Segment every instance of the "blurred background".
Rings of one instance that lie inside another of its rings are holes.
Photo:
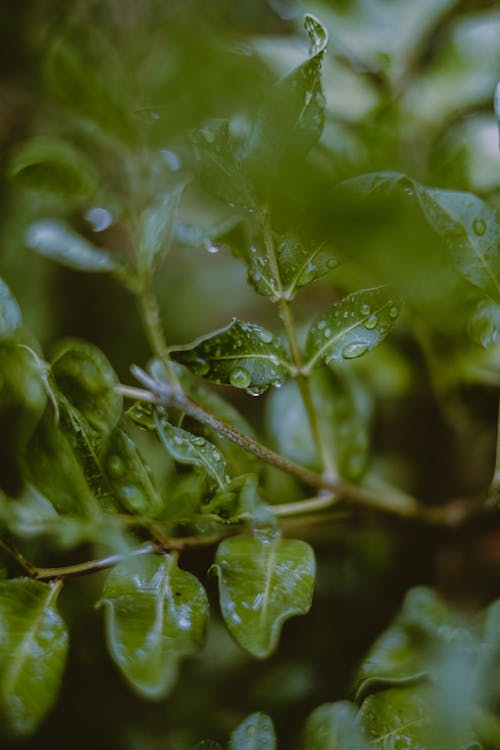
[[[305,60],[304,12],[314,13],[329,30],[329,44],[322,73],[328,112],[321,141],[301,164],[290,163],[278,178],[273,207],[277,231],[299,229],[306,239],[327,241],[344,263],[317,285],[302,291],[295,310],[301,326],[344,293],[390,281],[405,300],[405,312],[397,331],[381,348],[354,366],[357,394],[354,400],[362,463],[432,504],[485,494],[493,470],[500,350],[483,348],[470,337],[470,321],[479,293],[458,274],[444,245],[425,223],[405,182],[363,203],[336,188],[339,182],[375,170],[402,172],[426,184],[477,193],[500,208],[500,156],[492,100],[500,72],[500,4],[483,0],[210,0],[4,0],[0,5],[0,272],[19,301],[26,323],[48,354],[56,341],[67,335],[88,339],[102,348],[123,380],[130,383],[129,365],[147,361],[149,351],[132,298],[113,279],[64,269],[30,252],[23,242],[27,226],[38,217],[62,216],[84,237],[126,259],[132,251],[125,227],[130,194],[153,194],[193,169],[187,134],[210,118],[230,117],[235,133],[243,132],[277,78]],[[104,650],[101,615],[92,609],[103,581],[99,575],[68,584],[60,604],[72,635],[70,661],[57,707],[35,738],[14,745],[20,748],[102,747],[111,750],[188,750],[205,736],[224,741],[237,722],[256,709],[271,713],[283,748],[299,748],[304,718],[319,703],[348,696],[353,670],[370,643],[391,619],[409,585],[430,583],[459,605],[472,611],[499,594],[498,536],[494,529],[456,536],[365,519],[337,528],[306,531],[318,554],[318,580],[312,613],[287,623],[278,652],[266,662],[254,662],[233,643],[218,619],[215,583],[206,576],[213,551],[188,553],[185,564],[206,583],[212,601],[212,619],[205,651],[183,668],[178,687],[167,700],[149,705],[126,689]],[[227,323],[233,315],[279,330],[274,308],[247,285],[245,265],[225,242],[177,242],[157,275],[157,286],[168,343],[181,344]],[[268,442],[300,461],[305,450],[294,410],[295,393],[285,388],[257,399],[224,391]],[[210,197],[193,180],[181,203],[181,220],[206,229],[232,218],[231,209]],[[24,143],[35,137],[35,149],[59,149],[55,177],[30,169]],[[269,498],[282,503],[299,495],[295,484],[271,471],[266,479]]]

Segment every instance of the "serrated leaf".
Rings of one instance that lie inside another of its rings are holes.
[[[180,661],[197,652],[203,643],[208,613],[208,600],[202,585],[194,576],[178,568],[176,560],[173,556],[157,557],[149,555],[127,559],[115,567],[106,580],[100,605],[104,605],[108,648],[114,661],[135,691],[146,698],[159,699],[168,694],[177,680]]]
[[[309,330],[306,343],[306,351],[309,359],[305,366],[309,371],[323,363],[328,364],[341,360],[356,358],[371,350],[385,338],[396,322],[400,311],[400,304],[391,296],[388,287],[378,287],[349,294],[330,308],[327,312],[317,317]]]
[[[230,479],[224,457],[214,445],[203,437],[193,434],[182,428],[172,425],[167,421],[156,416],[155,422],[158,434],[165,449],[177,463],[192,465],[206,472],[216,486],[223,487]]]
[[[26,242],[27,246],[44,256],[56,261],[63,265],[80,271],[106,273],[111,272],[122,273],[123,266],[106,251],[96,247],[72,230],[64,222],[53,219],[44,219],[33,223],[28,229],[26,235]]]
[[[269,716],[261,712],[257,712],[246,718],[232,733],[229,744],[229,750],[275,750],[276,746],[276,738],[273,723]]]
[[[204,127],[191,133],[191,140],[195,154],[195,167],[203,187],[210,193],[230,205],[236,205],[252,209],[256,209],[256,201],[253,186],[236,152],[236,146],[230,134],[229,121],[224,119],[214,119],[207,122]]]
[[[267,539],[247,536],[238,536],[222,541],[217,550],[215,564],[219,579],[220,606],[225,623],[235,640],[255,658],[266,658],[276,649],[283,623],[292,616],[307,613],[311,605],[315,574],[315,562],[313,550],[307,543],[299,540],[283,540],[277,537]]]
[[[0,277],[0,338],[9,337],[18,329],[22,326],[22,315],[19,307],[7,284]]]
[[[11,735],[24,736],[34,732],[54,703],[57,697],[65,664],[68,642],[67,628],[54,606],[61,584],[47,584],[26,579],[0,580],[0,710],[4,726]]]
[[[190,344],[172,349],[171,354],[175,360],[187,366],[194,374],[202,376],[217,383],[228,384],[241,389],[263,388],[281,382],[289,376],[291,364],[285,348],[279,339],[266,329],[256,324],[234,320],[224,328],[200,338]]]
[[[160,264],[170,248],[174,224],[185,183],[175,187],[172,191],[160,195],[151,206],[145,209],[140,217],[138,233],[138,256],[140,265],[143,270],[151,271]]]
[[[121,506],[130,512],[154,518],[163,509],[163,502],[155,485],[151,470],[146,463],[134,442],[123,428],[117,427],[112,433],[106,447],[106,451],[102,461],[102,469],[107,481],[110,490],[119,502]]]
[[[304,750],[368,750],[369,744],[359,717],[357,707],[347,701],[324,704],[315,709],[310,716],[306,724]]]
[[[51,193],[61,198],[88,196],[95,192],[97,184],[97,178],[90,166],[77,149],[59,139],[45,136],[39,136],[24,143],[17,149],[11,162],[9,170],[11,176],[16,178],[22,185],[38,191]]]

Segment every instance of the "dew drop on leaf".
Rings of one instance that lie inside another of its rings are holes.
[[[101,232],[108,228],[113,222],[113,216],[107,209],[100,207],[92,207],[85,215],[85,219],[91,224],[93,232]]]
[[[389,317],[393,319],[397,318],[399,311],[397,307],[396,306],[392,306],[389,310]]]
[[[258,333],[259,338],[265,343],[271,343],[273,339],[273,334],[269,331],[265,329],[261,329]]]
[[[479,218],[475,218],[473,222],[473,230],[475,234],[479,236],[483,236],[485,234],[486,230],[486,224],[484,220]]]
[[[370,305],[366,304],[363,304],[361,307],[361,311],[362,315],[369,315],[371,311],[371,309]]]
[[[366,321],[364,324],[365,327],[370,330],[374,329],[376,327],[378,320],[376,315],[371,315]]]
[[[369,349],[369,344],[362,342],[358,342],[347,345],[342,351],[342,357],[345,359],[352,359],[361,356]]]
[[[207,247],[207,252],[211,254],[215,254],[219,252],[220,248],[217,246],[212,244]]]
[[[252,396],[257,397],[261,395],[267,390],[267,386],[253,386],[246,389],[247,394]]]
[[[231,370],[229,377],[230,384],[237,388],[241,388],[243,389],[248,388],[251,382],[251,376],[249,372],[243,368],[238,367]]]

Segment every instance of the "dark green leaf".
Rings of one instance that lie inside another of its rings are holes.
[[[244,720],[234,731],[231,736],[229,746],[229,750],[275,750],[276,746],[276,739],[272,720],[265,714],[259,712],[251,715]]]
[[[78,150],[59,139],[40,136],[22,144],[15,154],[10,165],[10,174],[25,186],[39,191],[52,193],[63,199],[91,195],[95,192],[97,184],[97,178],[88,164]]]
[[[304,750],[368,750],[369,745],[355,705],[346,701],[329,704],[323,704],[313,711],[306,724]]]
[[[264,389],[270,385],[279,383],[289,376],[290,366],[289,357],[281,341],[268,330],[258,325],[234,319],[229,325],[222,329],[200,338],[190,344],[170,350],[173,358],[185,365],[193,372],[217,383],[228,384],[252,392],[253,389]]]
[[[121,264],[106,251],[93,245],[70,229],[67,225],[56,219],[44,219],[36,222],[29,227],[26,236],[26,244],[38,253],[73,269],[91,272],[119,272],[123,270]]]
[[[218,548],[215,562],[219,580],[220,601],[223,618],[229,630],[237,642],[252,655],[258,658],[266,658],[276,649],[283,623],[292,616],[307,613],[311,605],[315,574],[315,561],[312,549],[307,543],[297,540],[283,540],[277,537],[265,538],[238,536],[223,541]]]
[[[22,317],[20,309],[16,301],[5,282],[0,277],[0,337],[10,337],[16,330],[22,326]]]
[[[67,628],[54,606],[61,584],[47,584],[25,579],[0,581],[0,713],[7,731],[15,735],[28,735],[35,731],[57,698],[64,668],[68,643]]]
[[[256,510],[261,501],[258,492],[258,480],[256,474],[244,474],[233,479],[218,490],[211,499],[204,507],[204,512],[218,515],[225,520],[230,521],[237,521],[243,514],[245,518],[253,518]]]
[[[329,364],[341,360],[359,357],[379,344],[387,335],[396,322],[400,311],[400,304],[391,297],[388,287],[378,287],[349,294],[330,308],[327,312],[317,317],[309,331],[306,344],[306,349],[309,360],[305,366],[309,371],[323,363]]]
[[[172,425],[167,420],[156,417],[156,423],[157,431],[161,441],[166,450],[176,462],[194,466],[206,472],[216,486],[223,487],[230,479],[224,457],[214,445],[201,436],[194,435],[186,430]]]
[[[150,271],[160,264],[170,248],[174,223],[185,184],[184,183],[174,188],[171,192],[163,194],[156,198],[155,202],[144,211],[140,218],[138,244],[139,262],[142,268]]]
[[[145,555],[131,558],[117,565],[107,577],[100,604],[105,606],[107,641],[110,652],[115,662],[133,688],[142,696],[153,699],[160,699],[170,691],[178,676],[179,662],[198,651],[203,642],[208,612],[208,601],[201,583],[192,575],[178,568],[176,560],[173,556],[158,557]]]

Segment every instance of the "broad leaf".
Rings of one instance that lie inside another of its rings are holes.
[[[244,720],[232,733],[229,744],[229,750],[275,750],[276,746],[276,739],[272,720],[264,713],[259,712],[251,715]]]
[[[82,271],[106,273],[107,272],[115,272],[119,273],[123,270],[121,264],[106,251],[96,247],[72,230],[64,222],[54,219],[44,219],[33,223],[29,228],[26,234],[26,244],[38,253],[71,268]]]
[[[142,268],[150,271],[159,265],[170,248],[174,223],[185,184],[181,184],[174,188],[171,192],[160,195],[151,206],[146,209],[141,216],[139,223],[138,252],[139,262]]]
[[[13,735],[28,735],[35,731],[57,698],[64,668],[68,643],[67,628],[54,606],[61,584],[47,584],[26,579],[0,580],[0,713],[5,728]]]
[[[23,143],[16,152],[10,164],[10,174],[25,186],[38,191],[52,193],[63,199],[91,195],[95,192],[97,184],[97,178],[90,166],[78,150],[61,140],[42,136]]]
[[[327,312],[317,317],[309,330],[306,345],[306,351],[309,358],[306,367],[309,371],[323,363],[330,364],[340,360],[357,358],[372,349],[384,339],[396,322],[400,311],[400,304],[391,296],[388,287],[378,287],[349,294],[330,308]]]
[[[323,704],[313,711],[306,724],[304,750],[369,750],[368,738],[361,723],[356,706],[346,701],[342,701],[337,703]]]
[[[22,317],[20,309],[7,284],[0,277],[0,337],[9,337],[18,329],[22,326]]]
[[[100,603],[105,606],[106,629],[108,646],[113,659],[135,691],[146,698],[159,699],[167,695],[177,680],[180,661],[199,650],[203,642],[208,612],[208,601],[201,583],[192,575],[178,568],[176,560],[173,556],[158,557],[146,555],[127,560],[117,565],[108,576]]]
[[[230,479],[223,455],[212,443],[201,436],[195,435],[179,427],[172,425],[167,421],[157,417],[155,421],[158,434],[165,449],[176,462],[194,466],[206,473],[211,479],[215,486],[222,488]]]
[[[290,366],[289,357],[281,341],[268,330],[258,325],[234,319],[228,326],[201,338],[188,345],[171,349],[172,357],[189,368],[194,374],[202,376],[217,383],[228,384],[258,394],[258,389],[264,389],[270,385],[280,383],[289,376]]]
[[[264,538],[238,536],[223,541],[218,547],[215,562],[219,580],[220,604],[224,620],[233,637],[244,649],[257,658],[267,658],[277,646],[283,623],[292,616],[307,613],[311,605],[315,574],[315,561],[312,549],[307,543],[297,540],[283,540],[278,537]]]

